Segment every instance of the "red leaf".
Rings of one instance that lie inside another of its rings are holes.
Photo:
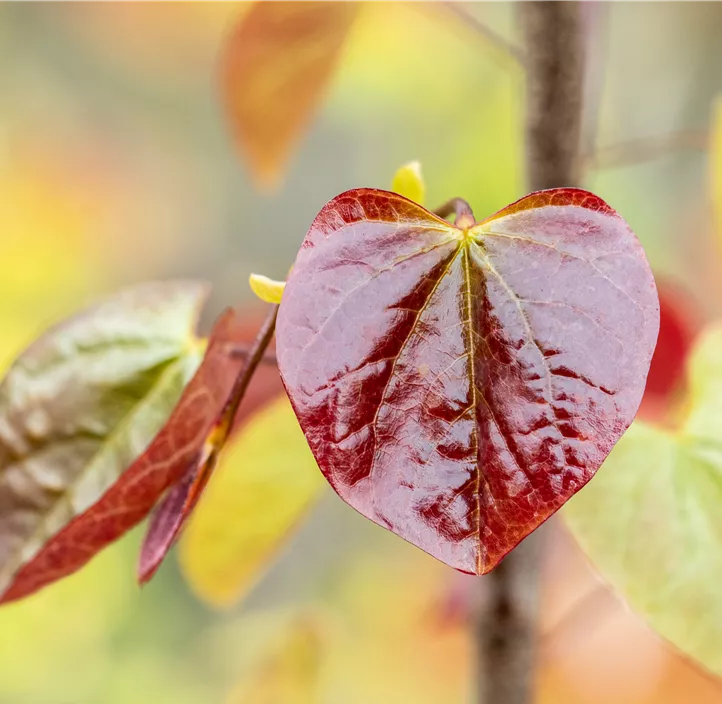
[[[338,196],[322,209],[306,236],[285,289],[278,320],[277,351],[281,375],[301,425],[322,471],[339,495],[361,513],[459,570],[480,574],[490,571],[514,546],[550,516],[591,478],[638,410],[658,330],[658,304],[654,282],[641,246],[624,221],[597,196],[572,188],[533,193],[468,230],[460,230],[403,197],[384,191],[360,188]]]
[[[261,186],[274,186],[281,175],[291,152],[307,127],[332,75],[358,9],[357,3],[350,2],[264,2],[253,3],[231,36],[223,65],[223,91],[236,141],[249,162],[254,176]]]
[[[138,567],[138,576],[141,584],[147,583],[153,577],[176,540],[203,492],[214,469],[219,450],[210,443],[206,443],[208,451],[202,450],[191,463],[185,475],[171,487],[167,494],[153,511],[148,529],[141,550]]]
[[[676,283],[666,279],[657,280],[660,305],[660,324],[658,341],[652,360],[639,415],[648,420],[660,421],[664,419],[676,399],[684,398],[685,372],[687,358],[697,334],[701,331],[704,321],[698,304],[683,287]]]
[[[184,391],[178,404],[165,425],[145,451],[104,495],[85,512],[77,516],[43,546],[39,552],[21,568],[0,598],[0,604],[26,596],[51,583],[78,570],[98,552],[145,518],[163,493],[183,476],[195,462],[212,432],[227,401],[235,380],[244,363],[243,357],[231,353],[229,346],[238,339],[238,319],[233,311],[226,311],[215,324],[203,362]]]

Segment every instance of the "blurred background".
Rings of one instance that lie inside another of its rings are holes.
[[[448,8],[429,3],[370,3],[357,20],[323,105],[295,153],[280,187],[259,193],[234,147],[219,90],[219,55],[245,6],[233,3],[1,3],[0,8],[0,367],[4,367],[50,324],[106,293],[142,280],[188,277],[208,279],[214,286],[202,329],[228,304],[258,315],[246,282],[251,270],[283,279],[309,224],[322,205],[339,192],[358,185],[388,188],[396,167],[415,158],[422,162],[431,206],[462,195],[482,218],[523,195],[523,77],[519,69]],[[194,598],[172,559],[143,591],[133,581],[138,532],[101,554],[82,572],[25,601],[0,608],[0,704],[195,704],[221,702],[315,702],[310,693],[264,694],[269,681],[294,680],[326,660],[332,702],[468,703],[473,689],[473,647],[467,622],[478,581],[463,577],[357,515],[329,491],[244,601],[220,612]],[[706,143],[715,96],[722,93],[722,3],[586,3],[591,33],[585,142],[589,167],[585,184],[621,212],[635,230],[682,320],[661,376],[673,378],[697,321],[720,316],[722,249],[713,225]],[[676,655],[599,582],[559,523],[547,532],[537,700],[545,704],[654,704],[722,701],[722,686]],[[509,3],[466,3],[462,9],[513,40],[514,11]],[[646,139],[684,133],[686,149],[655,149]]]

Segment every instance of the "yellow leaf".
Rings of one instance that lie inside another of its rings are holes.
[[[272,560],[318,496],[325,482],[316,464],[288,401],[285,395],[268,405],[251,418],[221,456],[220,464],[181,541],[179,556],[182,570],[193,591],[209,604],[220,607],[231,605],[245,594]]]
[[[263,275],[257,274],[251,274],[249,278],[249,284],[254,294],[264,302],[278,304],[281,302],[282,296],[285,286],[285,282],[277,281]]]
[[[718,238],[722,242],[722,95],[715,100],[713,111],[711,133],[710,158],[710,164],[711,192],[716,219]]]
[[[398,169],[394,176],[391,190],[419,204],[423,205],[425,197],[425,184],[421,172],[421,164],[417,161],[413,161],[404,165]]]
[[[319,700],[319,678],[325,657],[325,638],[321,624],[310,614],[297,614],[282,635],[263,657],[249,677],[245,678],[233,691],[228,700],[228,704],[316,704]]]

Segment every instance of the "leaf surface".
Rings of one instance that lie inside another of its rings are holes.
[[[37,344],[59,350],[61,364],[53,365],[53,358],[30,362],[25,354],[6,378],[3,429],[17,429],[4,439],[5,456],[2,497],[11,510],[2,510],[3,564],[0,591],[2,602],[15,600],[79,569],[99,551],[146,517],[163,492],[184,476],[201,451],[225,402],[244,360],[228,351],[237,336],[238,321],[230,310],[216,324],[201,365],[198,343],[188,345],[198,301],[194,299],[192,309],[183,317],[184,325],[176,323],[167,354],[178,363],[167,365],[152,387],[137,382],[137,363],[132,364],[128,349],[138,344],[156,369],[163,359],[148,341],[163,337],[169,322],[160,314],[146,319],[132,307],[121,307],[116,320],[102,305],[88,316],[79,342],[71,345],[65,334],[50,333]],[[133,401],[124,417],[116,417],[108,410],[128,395]],[[33,449],[33,440],[40,426],[49,440],[46,451]],[[148,291],[136,292],[141,313],[148,304]],[[32,414],[42,412],[41,419],[57,418],[57,423],[41,426]],[[120,386],[116,377],[122,373],[133,374],[127,386]],[[142,336],[139,343],[123,330],[122,322]],[[86,358],[79,352],[85,349],[92,353],[105,352],[98,359]],[[171,304],[164,313],[172,320],[180,314]],[[70,425],[63,404],[67,404],[76,417]],[[21,426],[11,412],[19,403]],[[76,377],[67,377],[63,364],[75,370]],[[74,471],[59,474],[65,460]],[[33,380],[38,393],[26,396]],[[51,417],[56,403],[61,412]],[[67,379],[70,387],[57,383]],[[94,403],[84,404],[86,395]]]
[[[231,36],[223,62],[222,88],[233,132],[242,154],[246,157],[256,181],[263,187],[272,187],[279,181],[291,153],[309,124],[331,78],[358,10],[358,4],[351,2],[255,2],[245,14]]]
[[[681,427],[670,431],[637,420],[607,459],[595,480],[568,504],[562,512],[578,542],[602,574],[626,599],[631,607],[677,647],[715,673],[722,676],[722,640],[719,635],[722,612],[722,448],[722,328],[718,324],[703,333],[692,352],[688,376],[689,412]]]
[[[658,332],[659,311],[655,285],[641,246],[624,221],[597,196],[573,188],[534,193],[467,230],[461,230],[397,194],[360,188],[338,196],[323,208],[306,235],[285,289],[278,320],[277,353],[282,379],[318,465],[339,495],[361,513],[459,570],[482,574],[494,567],[513,547],[587,483],[632,420],[638,408]]]
[[[254,583],[261,571],[277,553],[320,495],[324,482],[287,399],[282,396],[252,416],[226,449],[217,471],[180,544],[180,563],[187,580],[197,595],[214,606],[229,606],[240,598]]]

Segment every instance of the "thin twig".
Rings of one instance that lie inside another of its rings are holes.
[[[635,165],[659,158],[668,154],[681,151],[706,151],[709,146],[709,135],[707,131],[699,130],[683,130],[662,135],[658,135],[622,142],[597,149],[595,153],[586,156],[584,160],[584,170],[595,170]]]
[[[519,65],[524,67],[525,63],[525,56],[521,49],[504,38],[471,14],[458,3],[447,1],[440,3],[442,7],[447,9],[451,13],[467,27],[472,30],[482,38],[484,42],[501,53],[511,58]]]
[[[228,401],[222,412],[217,437],[217,446],[222,446],[230,433],[238,409],[255,371],[263,358],[267,348],[273,338],[279,305],[272,305],[266,318],[249,350],[244,366],[236,379]]]

